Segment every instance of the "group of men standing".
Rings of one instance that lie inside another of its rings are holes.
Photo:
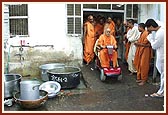
[[[152,56],[152,51],[153,51],[150,43],[147,38],[147,37],[149,33],[145,28],[145,24],[143,23],[139,23],[138,26],[135,26],[134,21],[135,20],[132,19],[128,20],[127,25],[128,31],[125,36],[125,39],[127,39],[126,48],[127,52],[126,57],[128,65],[128,70],[130,71],[130,75],[134,74],[135,73],[137,74],[137,78],[136,83],[137,81],[138,85],[143,85],[147,82],[148,78],[148,74],[150,65],[150,63]]]
[[[122,33],[123,37],[123,42],[125,46],[125,59],[128,64],[128,70],[130,71],[130,75],[136,73],[137,77],[136,81],[139,85],[143,85],[147,82],[148,78],[148,74],[150,66],[150,62],[153,55],[152,54],[153,49],[156,50],[156,66],[160,74],[160,88],[157,93],[154,93],[150,95],[153,97],[162,97],[164,92],[164,27],[159,22],[152,19],[148,19],[145,23],[139,23],[136,27],[133,19],[129,19],[128,21],[123,24],[126,28],[124,29],[127,31]],[[90,15],[84,25],[84,61],[85,61],[87,65],[94,59],[94,48],[95,44],[102,47],[100,48],[104,49],[100,51],[100,55],[99,55],[102,68],[103,67],[109,67],[109,60],[107,56],[107,52],[104,48],[108,45],[114,45],[116,50],[118,47],[118,42],[116,38],[116,26],[113,20],[109,17],[105,23],[102,18],[98,19],[98,22],[95,23],[92,15]],[[118,66],[117,64],[118,52],[114,51],[113,55],[114,57],[112,61],[113,61],[113,66],[114,68]]]
[[[160,74],[160,87],[156,94],[155,92],[149,96],[154,97],[163,97],[164,95],[164,51],[164,28],[163,24],[159,21],[155,21],[154,19],[149,19],[145,22],[147,23],[139,23],[137,28],[134,24],[134,20],[131,19],[127,21],[127,25],[125,26],[129,29],[128,30],[125,36],[125,37],[127,40],[126,47],[127,45],[127,51],[128,51],[126,55],[128,65],[128,69],[131,73],[130,74],[131,76],[134,72],[135,73],[137,74],[137,78],[136,81],[138,84],[139,85],[143,85],[147,82],[148,78],[148,74],[150,65],[151,58],[153,57],[153,51],[152,49],[156,50],[156,67]],[[138,32],[139,29],[140,35]]]
[[[87,66],[94,58],[95,53],[94,50],[95,45],[100,46],[101,46],[102,50],[98,53],[100,53],[100,58],[101,66],[104,67],[109,67],[107,49],[104,48],[108,45],[112,45],[116,47],[117,49],[117,42],[115,38],[116,30],[116,26],[113,20],[109,17],[108,17],[105,22],[105,18],[103,17],[98,17],[96,23],[93,19],[93,17],[94,16],[90,15],[87,20],[84,24],[84,58],[85,63],[86,61]],[[117,59],[118,55],[116,51],[114,51],[113,58],[113,66],[116,67],[117,67]]]

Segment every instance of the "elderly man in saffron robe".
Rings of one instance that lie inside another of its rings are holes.
[[[152,48],[150,43],[147,38],[148,34],[148,32],[149,31],[145,30],[145,25],[144,23],[140,23],[139,25],[138,23],[138,28],[141,33],[139,38],[137,42],[135,43],[134,43],[137,48],[136,49],[135,57],[134,60],[134,64],[137,71],[137,78],[136,83],[137,81],[138,85],[144,85],[146,82],[148,78],[148,74],[150,65],[151,58]]]
[[[102,48],[99,53],[100,53],[99,55],[101,66],[101,67],[105,67],[109,68],[110,66],[110,60],[108,55],[108,51],[106,47],[108,45],[113,45],[115,49],[116,47],[117,49],[117,44],[115,39],[113,35],[112,37],[111,33],[110,35],[111,31],[108,27],[105,31],[105,34],[103,34],[99,37],[97,45],[101,47]],[[117,60],[118,55],[116,50],[113,50],[113,59],[112,57],[113,66],[115,69],[118,65]]]
[[[88,15],[88,20],[89,21],[85,22],[84,27],[84,58],[83,56],[85,63],[86,61],[87,65],[93,60],[94,56],[94,51],[95,37],[94,25],[92,24],[93,22],[93,17],[91,14],[89,17]]]

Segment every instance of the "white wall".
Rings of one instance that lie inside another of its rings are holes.
[[[152,4],[148,3],[150,4],[144,4],[140,5],[140,11],[139,12],[140,16],[139,21],[140,23],[143,22],[145,23],[148,18],[151,18],[163,21],[165,17],[165,3],[158,3],[154,4],[150,3]]]
[[[166,2],[160,5],[160,20],[162,21],[166,21]]]
[[[141,5],[140,4],[139,15],[139,23],[145,23],[147,15],[147,10],[148,12],[147,7],[147,5],[145,4]]]
[[[67,46],[66,29],[66,9],[65,4],[61,3],[53,3],[49,2],[51,3],[34,3],[28,4],[28,8],[29,24],[29,30],[30,40],[30,45],[33,44],[38,45],[36,44],[45,45],[54,45],[54,49],[57,50],[64,50],[69,49],[65,46]]]

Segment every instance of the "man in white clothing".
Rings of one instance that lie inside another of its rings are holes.
[[[133,19],[129,19],[127,23],[129,28],[130,28],[128,32],[127,33],[127,38],[130,43],[131,43],[130,46],[128,56],[127,62],[128,64],[128,69],[131,73],[129,74],[132,75],[132,74],[137,72],[133,64],[134,56],[135,58],[136,46],[134,44],[138,39],[140,34],[139,33],[138,27],[134,26],[134,20]]]
[[[156,92],[158,93],[154,93],[149,96],[154,97],[163,97],[164,95],[164,54],[165,56],[164,51],[164,34],[165,30],[163,26],[164,25],[158,25],[161,23],[158,21],[156,21],[152,19],[148,19],[145,24],[147,28],[147,29],[151,34],[148,35],[147,39],[150,41],[152,48],[156,50],[156,67],[158,70],[160,74],[160,87],[158,91]],[[155,32],[155,34],[153,37],[152,32]]]

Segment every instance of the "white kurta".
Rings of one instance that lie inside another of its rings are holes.
[[[157,93],[159,94],[163,94],[164,90],[164,54],[165,56],[164,51],[164,31],[165,31],[163,26],[162,26],[155,32],[157,33],[151,32],[154,34],[149,34],[147,38],[150,42],[152,47],[152,48],[156,50],[156,67],[158,70],[161,76],[160,75],[160,79],[161,85],[160,83],[160,88]],[[159,24],[160,24],[158,21],[156,22]]]
[[[129,50],[127,64],[128,62],[128,70],[133,73],[136,73],[136,70],[133,64],[134,56],[135,58],[136,46],[134,44],[139,38],[140,33],[138,29],[139,28],[135,26],[127,32],[127,38],[130,43],[131,41],[130,49]]]

